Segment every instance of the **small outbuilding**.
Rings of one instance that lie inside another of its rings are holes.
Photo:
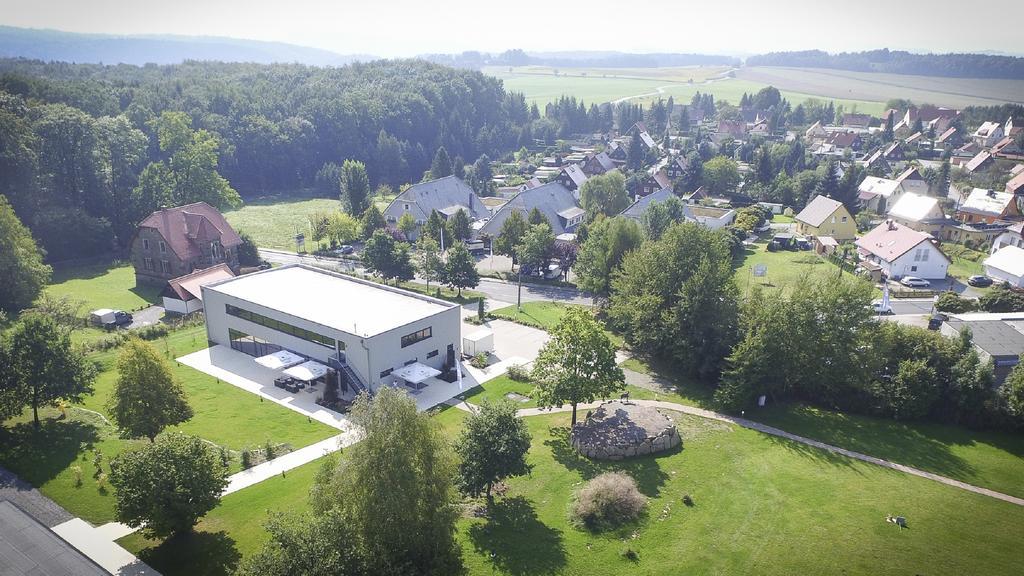
[[[200,270],[169,280],[162,294],[163,306],[167,312],[182,314],[187,314],[203,309],[202,286],[235,277],[234,273],[227,264],[222,263],[215,266]]]
[[[494,349],[494,336],[493,331],[486,329],[482,329],[467,335],[463,336],[462,350],[464,355],[472,357],[481,354],[486,354],[491,353]]]
[[[1003,281],[1015,287],[1024,287],[1024,249],[1010,244],[999,249],[984,260],[983,264],[986,275],[994,280]]]

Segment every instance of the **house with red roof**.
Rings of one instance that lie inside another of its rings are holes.
[[[891,220],[887,220],[863,236],[855,242],[860,257],[879,266],[887,277],[897,280],[905,276],[912,276],[928,279],[945,279],[951,261],[940,249],[929,234],[917,231]]]
[[[224,263],[236,274],[239,268],[237,248],[242,244],[241,238],[218,210],[203,201],[191,204],[155,211],[140,223],[130,245],[131,260],[135,269],[137,283],[161,285],[172,279]]]

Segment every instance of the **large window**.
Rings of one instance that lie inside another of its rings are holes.
[[[404,348],[431,337],[433,328],[429,327],[422,330],[401,337],[401,347]]]
[[[233,329],[229,329],[229,336],[231,344],[231,348],[255,357],[259,357],[275,353],[281,350],[281,347],[242,332]]]
[[[333,349],[335,348],[335,339],[329,337],[324,335],[283,322],[229,304],[225,304],[225,310],[227,314],[247,320],[254,323],[259,324],[280,332]]]

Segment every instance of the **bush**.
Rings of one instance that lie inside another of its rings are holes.
[[[243,469],[248,469],[252,467],[252,457],[250,451],[247,449],[243,449],[241,453],[241,465]]]
[[[984,295],[979,298],[978,304],[980,308],[987,312],[1011,312],[1024,311],[1024,294],[1013,290],[1004,285],[998,285]]]
[[[487,354],[481,352],[477,354],[471,358],[470,363],[473,367],[480,369],[486,368],[488,365],[488,359]]]
[[[518,364],[510,364],[507,369],[507,376],[514,381],[521,382],[525,382],[530,380],[530,375],[529,371],[525,366]]]
[[[606,472],[592,479],[579,491],[573,504],[571,513],[573,521],[593,530],[601,530],[616,527],[637,520],[643,512],[647,502],[646,497],[639,492],[636,482],[632,477],[622,472]]]
[[[946,291],[940,295],[936,303],[937,310],[945,312],[960,313],[972,311],[977,309],[977,304],[974,300],[960,297],[958,294],[952,291]]]

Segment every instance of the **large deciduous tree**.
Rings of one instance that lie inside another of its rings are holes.
[[[641,245],[643,237],[640,227],[634,220],[623,217],[600,218],[588,227],[586,240],[583,242],[575,268],[577,276],[577,286],[583,290],[591,293],[596,297],[605,297],[609,294],[613,272],[618,269],[624,256]]]
[[[21,222],[4,196],[0,194],[0,269],[4,277],[0,285],[0,311],[15,313],[31,305],[49,280],[52,272],[51,268],[43,263],[43,257],[30,232]]]
[[[733,193],[740,181],[740,176],[737,163],[730,158],[723,156],[717,156],[704,163],[702,181],[708,193],[713,194]]]
[[[483,493],[490,503],[493,485],[509,477],[525,475],[531,470],[525,459],[530,446],[531,437],[525,422],[516,416],[517,407],[509,399],[495,404],[486,401],[480,405],[480,409],[465,420],[462,431],[455,444],[455,450],[461,459],[458,469],[458,482],[461,492],[475,497]]]
[[[580,198],[582,206],[591,220],[601,214],[611,217],[620,214],[629,204],[625,180],[622,174],[616,171],[590,178],[580,187]]]
[[[322,514],[285,515],[280,513],[273,513],[265,525],[270,537],[260,550],[241,564],[236,576],[368,576],[364,553],[355,530],[337,510],[330,510]]]
[[[465,288],[475,288],[479,283],[479,274],[477,270],[475,261],[463,242],[457,242],[447,250],[447,258],[445,264],[443,276],[443,282],[450,287],[458,290],[458,296],[461,297],[461,291]]]
[[[624,374],[615,362],[615,347],[590,312],[582,308],[575,307],[569,309],[552,332],[552,337],[541,350],[534,364],[532,375],[537,384],[535,392],[540,407],[559,406],[567,403],[572,406],[572,425],[576,425],[578,404],[609,396],[624,387]]]
[[[128,438],[147,437],[152,442],[166,428],[186,421],[192,417],[193,412],[187,401],[184,390],[174,378],[169,363],[149,344],[139,339],[130,339],[119,351],[117,364],[118,376],[108,408],[123,437]]]
[[[455,539],[456,520],[460,514],[454,504],[455,461],[447,442],[429,415],[417,411],[416,402],[402,391],[384,386],[372,397],[364,394],[357,399],[351,412],[352,420],[363,432],[363,439],[347,450],[345,458],[327,464],[317,476],[311,496],[314,513],[322,516],[335,509],[355,534],[355,539],[362,543],[370,574],[419,575],[457,573],[461,564]]]
[[[38,428],[40,424],[38,409],[44,406],[51,406],[62,400],[77,402],[90,393],[97,373],[94,364],[72,346],[69,331],[62,329],[49,317],[39,314],[28,314],[15,326],[10,336],[7,384],[9,390],[14,390],[4,400],[16,403],[4,411],[15,412],[27,406],[32,407],[34,425]]]
[[[517,210],[513,210],[502,224],[498,236],[492,240],[494,252],[510,257],[516,262],[516,247],[520,244],[528,229],[528,224],[521,211]]]
[[[123,453],[111,463],[111,481],[116,489],[116,514],[118,520],[132,527],[142,527],[143,534],[155,538],[164,538],[190,531],[199,519],[219,504],[221,495],[228,482],[227,471],[212,448],[201,439],[176,433],[162,435],[156,442],[139,449]]]

